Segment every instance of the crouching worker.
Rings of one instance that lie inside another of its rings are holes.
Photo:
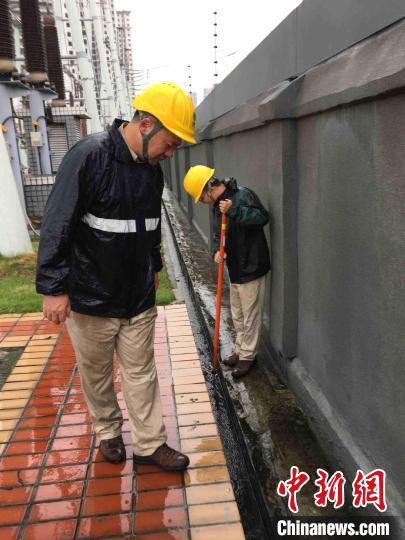
[[[157,311],[155,300],[159,271],[163,268],[160,252],[161,230],[161,198],[163,187],[163,174],[159,162],[170,157],[182,140],[194,143],[194,107],[189,96],[174,83],[163,82],[150,85],[133,102],[136,112],[131,122],[116,119],[109,131],[93,134],[81,140],[68,151],[59,168],[54,187],[48,201],[41,230],[37,274],[37,292],[44,295],[43,308],[45,317],[55,323],[66,323],[74,346],[84,394],[95,431],[100,441],[100,450],[106,460],[112,463],[120,463],[126,459],[126,450],[121,433],[123,417],[113,385],[113,356],[116,351],[120,367],[122,390],[128,412],[133,443],[134,461],[139,464],[154,464],[167,471],[182,470],[188,466],[190,458],[165,444],[167,440],[154,356],[154,334]]]
[[[187,193],[194,198],[195,203],[200,202],[213,206],[214,228],[214,236],[213,241],[215,262],[219,264],[221,260],[219,248],[221,213],[226,214],[228,219],[225,256],[230,280],[230,301],[232,318],[236,334],[236,340],[233,354],[222,362],[233,368],[232,373],[234,378],[240,378],[249,372],[256,359],[260,334],[265,293],[265,277],[271,267],[268,247],[263,228],[269,222],[269,215],[252,189],[237,186],[236,180],[232,178],[220,180],[214,176],[215,170],[200,164],[190,168],[184,179],[184,187]]]

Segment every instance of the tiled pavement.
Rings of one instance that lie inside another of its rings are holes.
[[[124,464],[114,465],[104,462],[98,448],[82,393],[71,342],[65,328],[45,321],[39,313],[20,315],[0,315],[0,348],[24,347],[24,351],[0,392],[0,540],[18,539],[65,540],[76,538],[131,538],[155,540],[174,539],[208,540],[225,538],[241,540],[244,536],[218,433],[185,306],[177,304],[160,309],[156,325],[155,351],[169,444],[187,453],[191,461],[190,467],[184,474],[160,472],[155,466],[133,466],[128,422],[123,427],[128,459]],[[119,401],[126,419],[126,411],[120,387],[119,374],[116,370],[115,379]]]

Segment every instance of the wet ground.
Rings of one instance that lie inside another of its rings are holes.
[[[308,422],[295,397],[262,358],[247,377],[238,382],[233,379],[229,368],[222,366],[223,391],[227,394],[243,437],[243,451],[249,453],[246,457],[251,464],[253,472],[260,487],[263,500],[271,520],[290,514],[285,499],[278,496],[276,490],[278,481],[289,477],[290,467],[294,465],[311,476],[311,480],[299,494],[299,511],[297,516],[344,516],[353,515],[353,509],[345,507],[338,510],[316,507],[313,500],[315,488],[312,483],[316,478],[316,470],[320,467],[333,474],[338,468],[327,459],[311,430]],[[217,268],[210,258],[207,247],[199,235],[191,226],[184,213],[169,193],[165,193],[164,199],[166,211],[171,225],[165,224],[166,235],[174,235],[189,279],[188,286],[192,286],[195,303],[204,320],[196,321],[194,332],[204,334],[204,325],[212,337],[214,328],[217,276]],[[221,314],[221,354],[223,359],[232,353],[234,336],[229,307],[229,289],[224,279],[223,307]],[[172,267],[168,272],[181,291],[181,281],[179,270]],[[219,398],[214,393],[222,390],[219,384],[213,380],[212,389],[214,400]],[[166,253],[170,262],[176,256],[166,244]],[[206,376],[210,379],[210,359],[207,354]],[[201,339],[201,354],[205,344]]]

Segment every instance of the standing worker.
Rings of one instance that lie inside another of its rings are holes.
[[[222,260],[220,256],[219,245],[221,218],[221,213],[226,214],[228,219],[225,253],[230,282],[230,301],[232,318],[236,334],[236,340],[233,354],[222,362],[233,368],[232,373],[233,378],[240,378],[249,372],[256,359],[260,334],[265,293],[265,277],[270,269],[270,259],[268,247],[263,228],[269,221],[269,215],[252,189],[244,187],[238,187],[235,179],[231,178],[220,181],[214,175],[215,170],[201,164],[190,168],[184,179],[184,187],[187,193],[193,197],[195,202],[200,202],[213,206],[214,230],[214,261],[219,264]]]
[[[96,433],[100,440],[100,449],[106,460],[117,464],[127,459],[121,432],[123,418],[113,386],[113,353],[117,352],[121,373],[122,389],[128,412],[136,463],[154,464],[168,471],[185,469],[189,463],[188,457],[168,446],[153,351],[155,321],[157,314],[155,295],[162,263],[160,251],[161,233],[161,199],[163,188],[163,175],[159,162],[170,157],[183,140],[194,143],[195,111],[190,97],[174,83],[162,82],[148,87],[132,101],[136,112],[130,123],[116,119],[110,131],[89,135],[71,148],[62,161],[47,205],[41,230],[37,272],[37,292],[44,295],[43,306],[44,317],[57,324],[66,322],[75,350],[84,394]]]

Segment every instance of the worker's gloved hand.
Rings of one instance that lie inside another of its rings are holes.
[[[68,295],[64,294],[65,295],[51,296],[44,296],[43,303],[43,313],[45,318],[54,323],[57,324],[63,323],[70,314],[71,309],[70,305],[70,301]]]
[[[218,264],[219,264],[223,261],[220,255],[220,251],[217,251],[214,256],[214,261]],[[223,259],[225,260],[227,258],[227,254],[225,252],[224,255]]]
[[[232,204],[232,200],[230,199],[226,199],[219,202],[219,208],[221,212],[222,213],[224,214],[231,208]]]

